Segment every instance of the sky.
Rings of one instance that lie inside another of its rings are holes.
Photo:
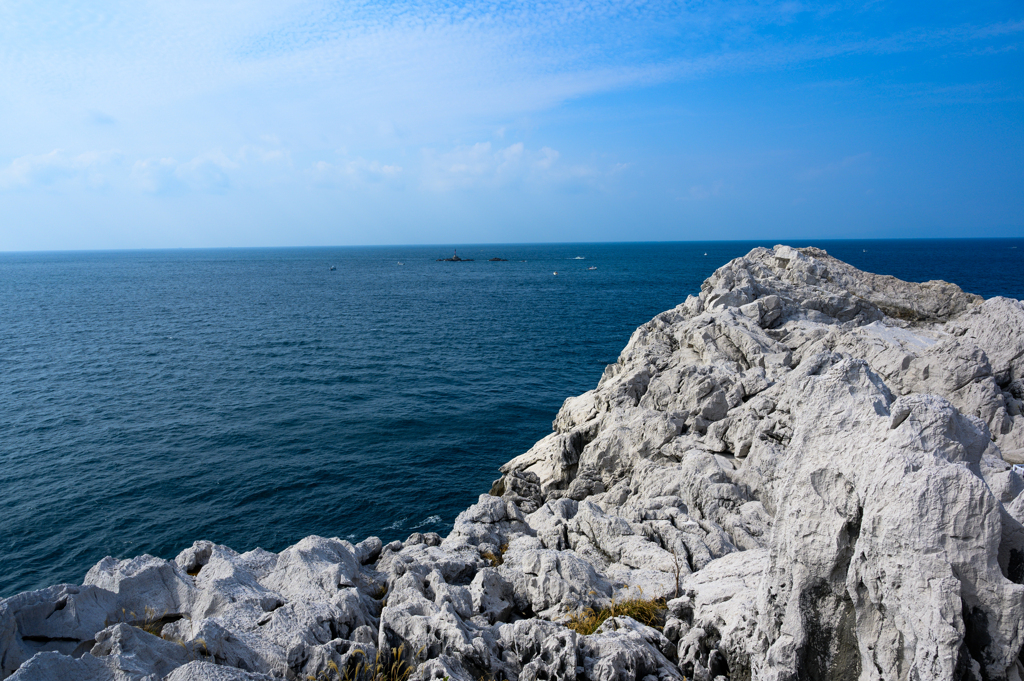
[[[398,244],[1024,236],[1024,2],[970,2],[679,2],[595,0],[516,2],[421,0],[326,2],[318,0],[232,1],[0,0],[0,251]]]

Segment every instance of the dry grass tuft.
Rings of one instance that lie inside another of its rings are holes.
[[[404,645],[390,650],[391,654],[384,656],[378,651],[372,663],[364,659],[353,667],[346,668],[343,673],[333,661],[328,664],[328,671],[316,676],[306,677],[311,681],[408,681],[413,669],[403,658]],[[365,657],[363,650],[357,650],[353,652]]]
[[[566,626],[582,635],[589,635],[593,633],[608,619],[620,616],[628,616],[645,625],[660,629],[664,624],[666,605],[663,599],[644,599],[639,597],[617,602],[613,601],[609,607],[596,610],[592,608],[587,608],[572,615]]]
[[[123,623],[139,629],[158,637],[162,637],[162,630],[165,624],[171,623],[181,619],[182,615],[170,614],[163,612],[159,612],[147,605],[144,612],[141,616],[134,611],[128,611],[122,608],[119,616],[112,620],[108,617],[105,622],[105,626],[118,623]]]
[[[500,547],[497,555],[490,551],[485,550],[480,553],[481,557],[489,561],[492,567],[497,567],[503,564],[504,560],[503,556],[508,551],[508,543],[503,543]]]

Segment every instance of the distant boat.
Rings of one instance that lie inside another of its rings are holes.
[[[591,266],[586,269],[590,270],[595,270],[598,268],[595,266]]]
[[[586,258],[582,256],[578,256],[573,259],[580,260],[581,260]]]
[[[553,275],[557,276],[558,274],[558,272],[556,271],[552,273],[554,274]]]
[[[707,254],[705,251],[704,256],[707,256]]]
[[[400,261],[396,263],[399,265],[404,265],[404,263]]]
[[[329,268],[330,271],[334,271],[336,270],[336,266],[332,265]]]

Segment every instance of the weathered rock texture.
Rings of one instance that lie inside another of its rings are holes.
[[[375,537],[356,544],[313,536],[276,555],[258,549],[244,554],[200,541],[171,561],[148,557],[98,563],[81,586],[61,585],[0,601],[0,677],[15,679],[331,679],[363,661],[400,654],[418,679],[499,679],[948,679],[1021,680],[1024,615],[1024,482],[1009,464],[1024,461],[1024,304],[1001,297],[985,301],[944,282],[909,283],[859,271],[815,248],[753,251],[717,270],[688,301],[637,329],[616,364],[609,366],[596,389],[565,401],[548,436],[504,466],[491,491],[458,517],[449,537],[416,534],[383,547]],[[609,619],[594,635],[582,636],[562,625],[571,613],[638,593],[668,600],[665,626],[659,631],[623,617]]]

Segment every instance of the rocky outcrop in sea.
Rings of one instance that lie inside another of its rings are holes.
[[[640,327],[595,389],[565,401],[548,436],[505,465],[492,489],[458,517],[448,537],[422,533],[388,544],[309,537],[282,552],[246,552],[200,540],[171,561],[148,556],[103,560],[89,571],[83,585],[61,585],[0,600],[0,679],[171,680],[354,679],[357,665],[378,659],[418,679],[621,680],[720,679],[1021,679],[1024,617],[1024,481],[1010,464],[1024,461],[1024,303],[1004,298],[982,299],[945,282],[910,283],[857,270],[817,249],[754,249],[716,271],[696,295]],[[665,612],[657,627],[616,615],[586,636],[565,626],[571,615],[630,599],[654,600]]]

